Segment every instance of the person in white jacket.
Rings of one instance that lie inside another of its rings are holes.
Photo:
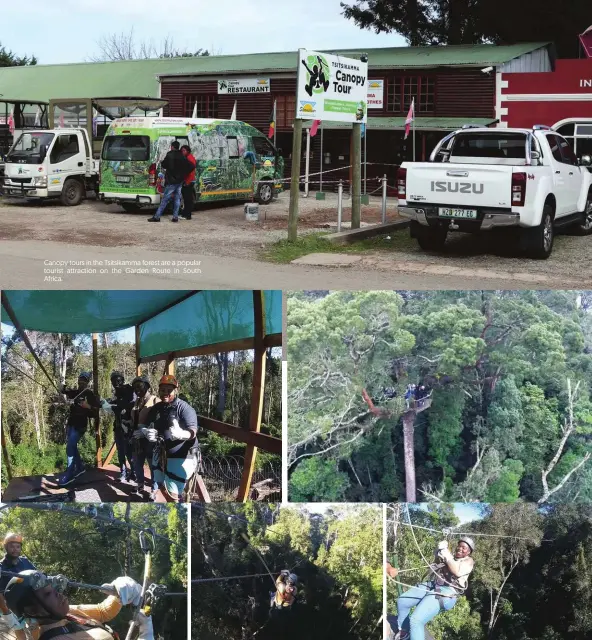
[[[47,577],[35,571],[28,570],[19,573],[18,577],[12,578],[6,588],[4,595],[7,605],[14,615],[16,629],[22,629],[24,621],[34,640],[114,640],[117,636],[106,624],[118,614],[123,606],[130,604],[136,606],[140,605],[142,587],[130,577],[120,577],[111,583],[102,586],[115,588],[117,595],[110,595],[99,604],[72,605],[60,589],[55,588]],[[136,619],[139,631],[138,640],[154,640],[152,619],[139,611]]]
[[[459,539],[454,555],[448,548],[448,541],[443,541],[438,544],[435,555],[436,563],[430,566],[431,574],[430,579],[403,593],[397,600],[399,633],[394,637],[398,640],[425,640],[425,625],[442,611],[451,610],[455,605],[459,596],[464,593],[468,585],[468,578],[474,567],[474,560],[472,556],[475,548],[475,543],[471,538],[464,536]],[[397,570],[389,566],[386,571],[393,578],[397,576]]]

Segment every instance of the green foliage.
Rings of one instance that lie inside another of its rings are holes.
[[[273,504],[249,503],[245,505],[227,504],[213,512],[209,507],[194,506],[192,517],[192,570],[195,578],[242,576],[263,573],[259,578],[244,580],[240,579],[193,585],[192,624],[196,637],[220,640],[271,640],[276,638],[322,640],[333,635],[351,640],[378,640],[383,636],[379,623],[382,611],[382,512],[380,508],[353,509],[342,504],[321,513],[309,513],[306,508],[284,507]],[[284,567],[295,572],[299,579],[297,601],[292,610],[273,620],[268,619],[269,604],[275,578]],[[267,575],[265,565],[271,571],[273,578]],[[248,535],[248,543],[242,534]]]
[[[414,463],[417,486],[429,494],[453,500],[539,501],[543,496],[542,474],[559,450],[559,460],[549,475],[550,488],[556,488],[592,450],[592,349],[591,304],[581,305],[584,295],[577,292],[501,291],[408,291],[320,292],[288,293],[288,454],[291,491],[297,490],[299,497],[319,501],[334,499],[335,487],[326,481],[327,468],[348,475],[347,501],[395,500],[404,498],[406,475]],[[409,384],[425,385],[430,395],[430,406],[414,405],[414,460],[405,459],[402,418],[406,407],[404,395]],[[558,501],[572,495],[589,502],[592,490],[588,461],[549,498]],[[573,406],[573,430],[562,444],[563,426],[569,424],[568,380],[578,391]],[[317,481],[313,473],[298,473],[311,455],[323,458],[328,464],[313,463],[321,472]]]
[[[27,66],[37,64],[37,58],[34,56],[27,56],[19,57],[13,52],[0,45],[0,67]]]
[[[136,531],[90,518],[81,511],[80,517],[61,513],[42,512],[31,509],[14,507],[2,510],[0,538],[10,531],[19,531],[24,537],[23,552],[38,569],[49,575],[62,574],[75,581],[98,585],[111,582],[120,575],[126,575],[126,567],[130,567],[128,576],[141,583],[143,578],[144,558]],[[136,526],[151,527],[159,534],[169,537],[180,544],[173,545],[157,540],[153,558],[151,581],[166,584],[169,591],[185,591],[187,586],[187,521],[184,507],[169,505],[118,505],[111,506],[115,518],[128,521]],[[159,605],[153,613],[156,640],[173,637],[185,637],[187,608],[182,598],[175,598]],[[100,602],[103,597],[95,591],[78,590],[69,592],[70,603],[80,604]],[[132,612],[126,608],[109,624],[121,635],[125,636]],[[110,516],[109,508],[101,506],[98,511],[104,516]]]
[[[303,461],[292,476],[291,481],[291,501],[298,502],[310,502],[319,492],[327,502],[339,502],[344,498],[349,482],[348,475],[337,470],[336,461],[325,461],[318,457],[314,457]]]

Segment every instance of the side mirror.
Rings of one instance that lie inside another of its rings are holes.
[[[277,151],[277,155],[282,156],[283,156],[283,152],[282,148],[278,148]]]
[[[538,160],[542,157],[541,156],[540,152],[536,151],[532,151],[531,154],[532,161],[533,160]]]
[[[580,162],[581,166],[585,166],[587,167],[592,165],[592,157],[589,155],[584,155],[580,158]]]

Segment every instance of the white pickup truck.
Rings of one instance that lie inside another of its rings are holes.
[[[592,233],[592,174],[588,168],[592,162],[588,155],[577,160],[567,140],[548,127],[538,125],[531,129],[487,129],[468,125],[445,137],[432,152],[429,162],[405,162],[398,171],[397,180],[400,215],[411,219],[411,233],[423,250],[439,250],[443,248],[448,232],[455,231],[475,233],[505,227],[515,227],[520,236],[521,247],[532,258],[546,259],[551,255],[555,228],[572,225],[579,234],[586,235]]]
[[[93,158],[89,137],[85,128],[70,128],[64,129],[26,131],[21,134],[6,157],[4,185],[5,196],[32,199],[60,198],[62,203],[67,206],[78,205],[86,196],[87,191],[98,191],[99,177],[99,161]]]

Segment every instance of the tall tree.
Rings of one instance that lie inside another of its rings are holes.
[[[0,67],[25,66],[36,65],[38,60],[35,55],[20,57],[13,52],[0,45]]]
[[[341,2],[344,17],[354,21],[360,28],[383,32],[394,32],[402,35],[411,46],[439,44],[456,45],[488,43],[511,44],[522,42],[554,42],[560,57],[578,58],[579,52],[578,34],[582,33],[592,22],[589,4],[580,0],[565,0],[562,4],[562,10],[558,13],[556,3],[551,0],[523,0],[520,4],[520,12],[532,18],[528,20],[516,20],[516,3],[511,0],[356,0],[352,3]]]

